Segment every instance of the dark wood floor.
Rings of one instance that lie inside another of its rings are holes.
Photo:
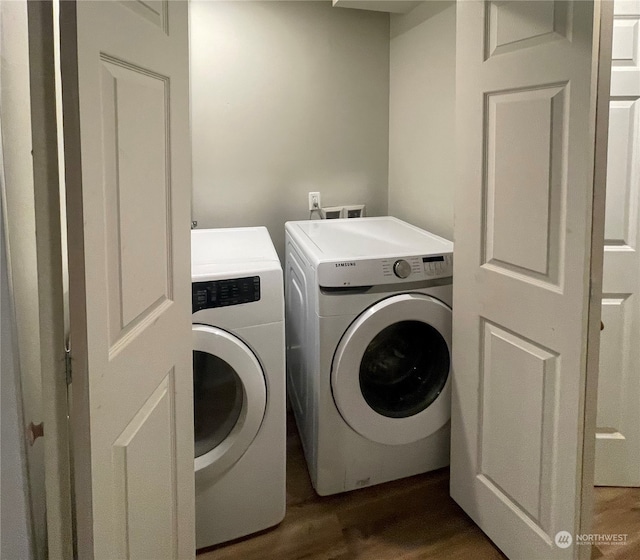
[[[287,513],[283,522],[275,528],[247,538],[201,552],[197,560],[416,560],[420,559],[481,560],[505,559],[503,555],[449,496],[447,469],[335,496],[318,497],[312,489],[294,421],[289,417],[287,451]],[[628,544],[593,547],[592,559],[619,560],[640,560],[640,489],[597,488],[594,533],[628,533]]]

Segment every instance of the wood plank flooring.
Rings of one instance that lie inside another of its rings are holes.
[[[617,560],[640,560],[640,488],[596,487],[596,501],[594,515],[594,533],[606,534],[627,534],[627,545],[606,545],[594,546],[592,552],[592,559]]]
[[[243,539],[201,551],[197,560],[436,560],[496,560],[506,558],[448,495],[449,478],[447,469],[339,495],[326,497],[318,497],[312,489],[294,420],[289,416],[287,450],[287,515],[277,527]],[[610,560],[640,560],[640,489],[597,488],[594,533],[628,533],[628,545],[601,545],[592,549],[592,558]]]

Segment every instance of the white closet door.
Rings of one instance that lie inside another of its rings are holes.
[[[606,204],[605,241],[602,318],[605,327],[601,335],[600,364],[596,442],[595,485],[640,486],[640,321],[640,62],[640,0],[614,2],[613,52],[611,87],[608,164]]]
[[[595,111],[592,96],[593,1],[463,1],[458,3],[457,48],[457,97],[458,187],[456,192],[453,327],[454,378],[452,416],[451,495],[509,558],[572,558],[587,551],[571,542],[581,526],[584,414],[593,403],[585,401],[588,334],[595,328],[589,321]]]
[[[190,193],[191,189],[188,78],[188,32],[187,1],[61,2],[63,92],[69,228],[71,339],[73,358],[73,417],[79,558],[162,560],[195,556],[194,505],[194,463],[190,278]]]

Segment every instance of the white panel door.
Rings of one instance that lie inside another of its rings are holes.
[[[78,550],[79,558],[173,559],[194,557],[194,470],[190,285],[190,146],[188,96],[188,46],[187,3],[178,1],[61,2],[61,24],[66,176],[67,180],[73,392],[72,422],[74,434]]]
[[[602,320],[605,326],[601,335],[600,370],[598,385],[598,411],[597,416],[595,481],[596,485],[640,486],[640,332],[640,33],[640,1],[618,1],[614,3],[614,17],[606,209]]]
[[[464,1],[458,3],[457,46],[457,121],[458,183],[455,206],[455,253],[453,319],[453,371],[451,495],[509,558],[572,558],[581,552],[567,540],[555,541],[558,532],[578,533],[580,523],[589,291],[594,152],[594,118],[591,95],[594,3],[585,1]]]

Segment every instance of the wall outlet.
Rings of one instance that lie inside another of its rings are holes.
[[[308,192],[308,201],[309,211],[321,211],[321,199],[320,192]]]
[[[344,217],[343,214],[343,207],[338,206],[336,207],[330,207],[322,208],[322,215],[324,219],[336,219]]]
[[[343,218],[360,218],[365,216],[365,207],[364,203],[359,205],[354,205],[344,206],[343,213]]]

